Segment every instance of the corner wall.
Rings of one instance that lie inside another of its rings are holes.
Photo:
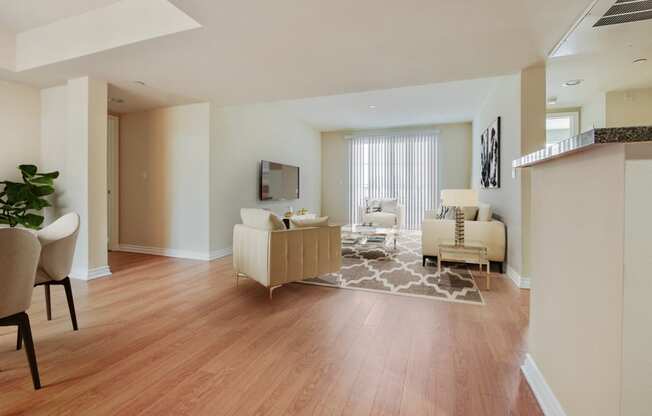
[[[57,170],[61,172],[60,178],[55,182],[56,192],[51,198],[54,207],[46,211],[46,221],[50,222],[66,212],[76,211],[80,216],[81,220],[71,277],[86,280],[110,274],[107,255],[107,185],[106,181],[107,101],[107,86],[106,82],[83,77],[69,80],[66,85],[41,90],[41,159],[43,170]]]
[[[209,171],[210,105],[206,102],[125,114],[120,117],[120,187],[120,230],[119,245],[122,250],[209,260]]]
[[[279,214],[283,214],[289,206],[300,208],[307,208],[312,212],[321,214],[321,146],[319,132],[288,114],[281,105],[271,103],[254,105],[223,107],[211,105],[210,178],[210,193],[211,197],[210,212],[211,247],[214,256],[227,254],[231,251],[233,226],[240,221],[240,207],[257,207],[269,209]],[[274,202],[263,202],[258,200],[259,184],[259,164],[262,159],[298,166],[300,170],[300,196],[298,200]]]
[[[20,180],[20,173],[18,169],[19,164],[33,164],[40,165],[40,95],[38,90],[30,87],[15,83],[0,81],[0,125],[2,129],[0,136],[0,180]]]
[[[521,156],[521,73],[502,77],[496,80],[495,87],[486,99],[481,109],[473,120],[473,138],[472,187],[478,191],[480,201],[491,205],[495,216],[506,224],[507,231],[507,265],[520,275],[523,267],[522,234],[521,187],[521,175],[513,179],[511,164],[513,160]],[[501,175],[500,182],[502,187],[495,189],[481,189],[480,184],[480,137],[482,133],[499,115],[501,119],[501,144],[500,163]]]

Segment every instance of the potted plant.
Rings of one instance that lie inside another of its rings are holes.
[[[0,181],[0,224],[4,224],[13,227],[20,225],[27,228],[34,229],[39,229],[44,220],[43,216],[38,213],[43,209],[52,205],[44,198],[55,192],[54,184],[54,180],[59,176],[59,172],[39,173],[36,165],[21,165],[17,168],[21,171],[23,182]]]

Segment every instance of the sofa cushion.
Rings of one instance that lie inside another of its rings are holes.
[[[291,228],[296,228],[319,227],[326,227],[330,224],[328,224],[329,216],[324,216],[326,217],[308,218],[296,219],[294,218],[290,219],[291,224]]]
[[[286,229],[286,228],[282,220],[271,211],[255,208],[242,208],[240,212],[243,224],[249,227],[269,231]]]
[[[491,221],[492,219],[492,209],[490,205],[488,204],[480,203],[478,207],[477,221]]]

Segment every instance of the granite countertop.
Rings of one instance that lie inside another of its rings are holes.
[[[580,151],[586,150],[596,145],[601,145],[619,143],[652,142],[652,126],[647,126],[643,127],[601,128],[587,131],[579,135],[559,142],[540,150],[521,157],[512,162],[512,168],[523,168],[541,163]]]

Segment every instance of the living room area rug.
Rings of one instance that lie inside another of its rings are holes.
[[[385,249],[380,247],[342,246],[343,263],[340,273],[333,273],[302,281],[301,283],[320,285],[341,288],[379,292],[397,295],[410,296],[454,302],[484,305],[483,297],[468,267],[462,264],[452,264],[453,267],[444,267],[442,272],[438,273],[436,264],[431,262],[422,267],[421,242],[421,233],[417,231],[402,231],[397,240],[396,250]]]

